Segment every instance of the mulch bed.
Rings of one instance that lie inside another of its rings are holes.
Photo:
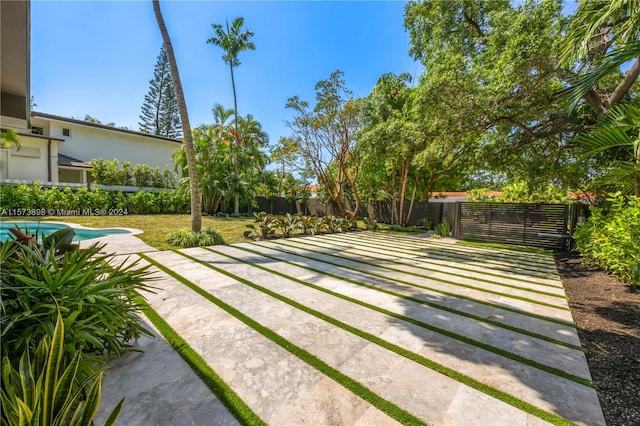
[[[565,290],[582,345],[589,351],[586,356],[593,380],[597,384],[598,394],[607,424],[613,426],[640,426],[640,295],[633,292],[630,286],[622,283],[601,270],[584,266],[576,253],[557,253],[555,259]]]

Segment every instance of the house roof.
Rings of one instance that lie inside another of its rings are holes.
[[[41,112],[32,111],[31,113],[32,117],[36,117],[46,119],[78,125],[103,129],[115,132],[135,135],[149,138],[162,140],[182,144],[181,140],[166,137],[152,134],[109,126],[102,124],[85,121]]]
[[[84,168],[92,168],[91,165],[78,159],[65,155],[58,153],[58,165],[61,166],[73,167]]]

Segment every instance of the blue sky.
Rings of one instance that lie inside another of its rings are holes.
[[[285,123],[294,117],[284,106],[288,98],[295,95],[311,102],[315,99],[314,85],[337,69],[344,71],[347,85],[359,97],[367,96],[381,75],[388,72],[420,75],[421,67],[408,56],[409,38],[402,25],[404,2],[396,1],[355,2],[295,1],[161,1],[161,8],[174,45],[192,126],[213,122],[211,108],[216,102],[232,109],[233,99],[228,66],[221,60],[222,50],[205,42],[213,35],[212,23],[220,23],[241,16],[245,18],[245,26],[254,32],[255,50],[240,53],[241,65],[235,71],[239,113],[244,116],[250,112],[263,126],[274,145],[280,136],[291,134]],[[31,93],[35,98],[37,111],[81,119],[88,114],[106,123],[111,122],[137,130],[141,108],[162,42],[150,1],[33,1],[31,11]]]

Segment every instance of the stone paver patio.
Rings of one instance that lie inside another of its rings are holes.
[[[601,409],[552,257],[504,250],[465,246],[437,240],[364,232],[171,251],[148,251],[138,256],[157,271],[156,293],[145,295],[150,306],[188,343],[261,420],[272,425],[309,424],[377,425],[407,423],[424,423],[434,425],[511,425],[566,424],[605,425]],[[236,424],[236,420],[171,347],[161,338],[140,340],[137,344],[144,352],[125,355],[105,375],[101,410],[110,407],[126,394],[125,407],[118,425],[176,424]]]

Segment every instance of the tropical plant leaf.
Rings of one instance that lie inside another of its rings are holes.
[[[114,426],[122,410],[124,403],[124,398],[119,401],[119,402],[112,410],[109,415],[105,421],[104,426]]]
[[[64,341],[64,328],[62,318],[59,311],[58,311],[56,324],[51,339],[51,344],[48,355],[44,381],[44,388],[42,398],[42,423],[46,425],[52,423],[54,416],[54,403],[55,393],[59,370],[62,361]]]

